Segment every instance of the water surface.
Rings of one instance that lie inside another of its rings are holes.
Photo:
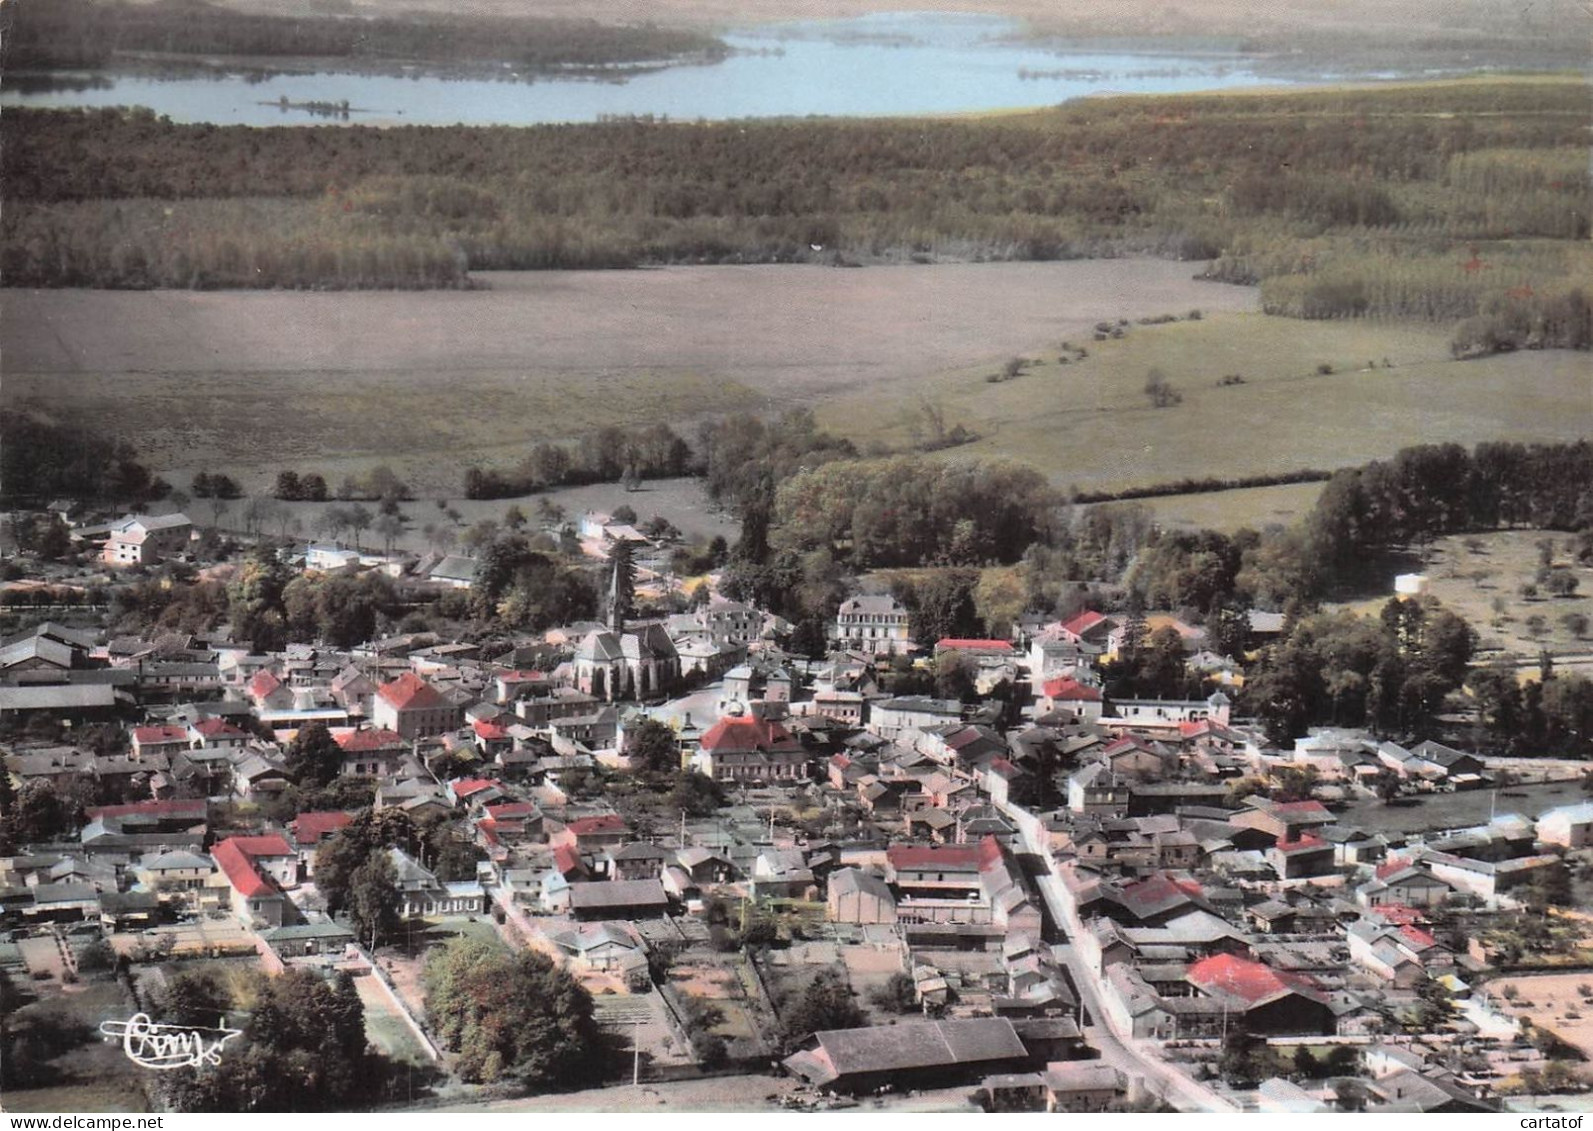
[[[501,79],[332,73],[260,75],[241,71],[171,77],[109,73],[55,76],[68,82],[39,83],[13,75],[0,90],[0,105],[53,107],[139,105],[183,123],[266,125],[342,121],[377,124],[508,125],[593,121],[618,116],[717,119],[816,115],[863,116],[946,114],[1053,105],[1079,96],[1114,93],[1175,93],[1278,82],[1275,77],[1260,77],[1239,54],[1145,54],[1074,51],[1058,41],[1025,42],[1013,21],[983,16],[891,13],[844,20],[773,25],[724,36],[733,53],[719,63],[659,67],[598,77],[521,75],[504,65]]]

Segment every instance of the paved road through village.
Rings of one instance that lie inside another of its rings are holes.
[[[1057,958],[1067,966],[1085,1009],[1093,1023],[1084,1030],[1088,1041],[1100,1051],[1102,1059],[1142,1083],[1150,1090],[1181,1111],[1235,1112],[1241,1109],[1177,1067],[1162,1060],[1153,1047],[1113,1028],[1111,1015],[1102,1007],[1100,978],[1073,945],[1066,943],[1054,947]],[[1047,846],[1032,842],[1029,822],[1017,822],[1027,851],[1045,860],[1046,870],[1036,881],[1054,923],[1072,940],[1083,928],[1057,874]]]

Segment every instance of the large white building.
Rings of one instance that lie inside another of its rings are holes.
[[[850,598],[840,605],[835,623],[834,637],[840,647],[879,654],[904,652],[910,649],[910,613],[891,595],[864,595]]]
[[[111,525],[108,539],[100,556],[106,564],[120,565],[156,564],[167,556],[180,552],[188,546],[193,534],[192,522],[183,513],[161,516],[131,515]]]

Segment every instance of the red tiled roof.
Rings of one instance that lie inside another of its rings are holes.
[[[381,687],[377,694],[397,710],[420,709],[447,706],[447,702],[439,692],[414,672],[406,672],[397,679]]]
[[[548,678],[547,673],[531,670],[513,670],[500,672],[496,678],[507,681],[515,682],[538,681],[544,681]]]
[[[1102,698],[1101,689],[1082,684],[1072,677],[1060,677],[1046,682],[1042,688],[1044,696],[1053,700],[1072,701],[1099,702]]]
[[[1310,850],[1317,850],[1329,847],[1326,841],[1319,838],[1308,836],[1302,836],[1298,840],[1290,841],[1279,841],[1276,846],[1279,851],[1285,854],[1290,854]]]
[[[998,864],[1004,859],[1001,846],[994,835],[985,835],[977,845],[980,872],[985,871]]]
[[[188,737],[187,729],[179,726],[160,725],[133,728],[133,740],[140,744],[155,744],[178,741],[186,741]]]
[[[211,854],[233,888],[246,897],[255,897],[281,894],[273,882],[256,871],[249,856],[238,843],[239,838],[230,838],[215,845]]]
[[[750,716],[722,718],[701,737],[701,748],[711,752],[722,751],[763,750],[793,751],[802,749],[800,744],[780,723]]]
[[[1437,945],[1437,940],[1432,934],[1411,924],[1404,924],[1399,927],[1398,932],[1407,941],[1420,948],[1429,948]]]
[[[519,801],[487,806],[486,810],[492,820],[511,819],[536,815],[539,811],[538,807],[532,802]]]
[[[1376,909],[1376,916],[1391,924],[1408,925],[1426,921],[1427,915],[1416,908],[1403,904],[1393,903],[1380,905]]]
[[[494,721],[482,719],[474,722],[473,727],[474,732],[477,736],[486,741],[503,740],[509,737],[507,727]]]
[[[249,681],[247,687],[248,693],[255,698],[263,698],[282,686],[282,682],[274,673],[267,669],[262,669],[254,674]]]
[[[1192,964],[1185,975],[1190,982],[1204,989],[1217,990],[1239,998],[1252,1006],[1286,994],[1299,993],[1320,1001],[1320,992],[1310,980],[1300,975],[1283,973],[1263,964],[1228,954],[1217,954]]]
[[[1106,620],[1103,615],[1092,610],[1085,610],[1062,624],[1063,630],[1075,636],[1081,635]]]
[[[942,638],[935,645],[936,650],[992,651],[997,652],[1012,653],[1015,649],[1010,641],[994,639],[950,638]]]
[[[583,867],[578,850],[573,845],[559,845],[554,848],[554,861],[556,870],[562,875],[567,877],[580,872]]]
[[[1382,880],[1413,865],[1413,859],[1395,856],[1389,858],[1375,868],[1374,875],[1376,879]]]
[[[1163,874],[1156,874],[1126,885],[1121,890],[1120,897],[1122,904],[1137,916],[1143,916],[1182,905],[1202,894],[1198,885],[1192,893],[1171,877]]]
[[[887,850],[887,859],[894,869],[922,870],[933,868],[942,868],[949,870],[970,871],[979,869],[981,861],[981,847],[971,845],[923,846],[907,845],[892,845]]]
[[[299,814],[290,824],[296,839],[302,843],[315,843],[348,825],[353,820],[349,813],[342,811],[317,811]]]
[[[341,749],[348,753],[371,752],[404,747],[407,743],[398,732],[385,728],[363,728],[336,735],[335,740]]]
[[[236,836],[227,839],[250,857],[273,856],[292,856],[295,852],[280,833],[255,836]]]
[[[623,818],[617,814],[607,814],[598,816],[577,819],[566,826],[569,831],[577,836],[595,833],[624,831],[627,827]]]
[[[203,720],[193,725],[192,729],[204,737],[247,737],[247,733],[223,719],[216,718]]]
[[[501,788],[501,783],[493,779],[461,779],[453,783],[452,787],[454,795],[457,799],[462,799],[491,788]]]
[[[86,810],[86,814],[91,821],[106,817],[118,817],[136,815],[163,817],[190,816],[201,822],[207,818],[208,802],[201,800],[154,800],[91,808]]]
[[[1019,776],[1020,772],[1014,764],[1005,758],[997,757],[990,762],[990,771],[1004,778],[1013,778]]]

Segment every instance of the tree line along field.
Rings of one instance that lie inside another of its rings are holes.
[[[2,266],[8,283],[28,286],[378,288],[466,287],[480,270],[831,259],[1055,259],[1138,251],[1210,263],[1215,278],[1263,283],[1267,308],[1310,319],[1378,315],[1453,323],[1480,317],[1463,344],[1482,353],[1505,344],[1587,345],[1593,330],[1586,298],[1593,257],[1585,245],[1593,196],[1585,159],[1589,106],[1579,80],[1544,78],[1476,80],[1332,90],[1090,100],[1047,111],[956,120],[824,120],[709,123],[626,122],[517,129],[227,128],[171,125],[139,112],[16,111],[0,166],[9,189]],[[1475,267],[1457,276],[1450,259],[1461,247],[1471,252]]]

